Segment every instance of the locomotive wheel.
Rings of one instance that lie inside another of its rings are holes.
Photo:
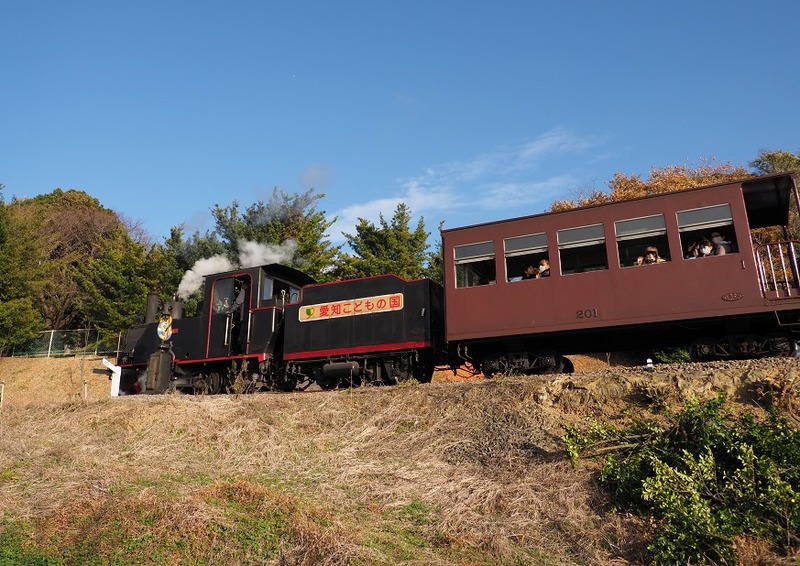
[[[219,373],[215,371],[212,371],[207,374],[204,374],[200,382],[200,387],[195,390],[198,392],[208,394],[218,394],[221,390],[221,379]]]
[[[765,335],[765,353],[772,355],[783,357],[792,357],[796,355],[797,349],[795,341],[787,334],[779,332],[776,332]]]

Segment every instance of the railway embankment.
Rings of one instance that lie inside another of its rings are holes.
[[[714,397],[724,390],[734,410],[758,413],[772,405],[798,425],[798,359],[776,359],[703,364],[609,367],[587,360],[577,374],[483,380],[443,374],[431,384],[310,393],[202,396],[180,394],[108,398],[108,377],[100,372],[100,360],[38,360],[0,359],[0,378],[7,386],[0,420],[0,559],[23,563],[50,558],[65,563],[177,564],[181,563],[372,564],[647,564],[646,547],[654,524],[632,514],[615,512],[596,481],[599,462],[587,459],[573,467],[561,440],[565,427],[586,428],[596,421],[622,425],[635,420],[660,418],[665,407],[678,408],[688,397]],[[737,548],[741,564],[778,563],[786,558],[755,540],[742,540]]]

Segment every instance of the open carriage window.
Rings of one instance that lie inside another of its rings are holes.
[[[604,229],[602,223],[581,227],[559,230],[557,234],[561,269],[562,274],[571,274],[608,269],[608,264]]]
[[[495,253],[493,241],[457,246],[454,249],[456,284],[457,288],[471,287],[496,283]]]
[[[523,274],[527,266],[532,266],[537,270],[540,260],[544,259],[548,259],[547,238],[546,233],[540,233],[504,239],[506,274],[508,281],[519,281],[523,279]]]
[[[655,258],[652,263],[662,263],[670,260],[665,220],[664,216],[659,214],[650,216],[623,220],[615,222],[616,237],[620,263],[620,267],[635,266],[640,264],[639,258],[645,261],[647,254],[652,254],[655,250]]]
[[[677,218],[683,252],[686,259],[692,259],[703,256],[704,249],[712,248],[711,255],[721,255],[738,252],[732,217],[731,208],[729,204],[718,205],[682,211],[677,212]]]

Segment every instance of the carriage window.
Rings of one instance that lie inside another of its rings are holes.
[[[548,259],[547,248],[547,239],[546,234],[542,233],[509,238],[504,240],[506,272],[506,276],[509,281],[518,281],[522,280],[522,275],[526,267],[530,265],[537,269],[541,259]]]
[[[494,242],[490,241],[454,247],[456,279],[456,287],[460,288],[484,285],[496,282],[496,276]]]
[[[664,215],[654,215],[646,217],[617,221],[615,227],[618,251],[621,267],[640,265],[639,258],[645,262],[649,252],[654,248],[657,253],[654,262],[666,261],[670,260]]]
[[[698,256],[700,245],[705,242],[711,242],[712,247],[722,246],[726,253],[734,253],[738,251],[732,217],[730,204],[722,204],[713,206],[681,211],[677,213],[678,226],[681,238],[681,242],[684,258],[693,259]],[[719,245],[711,241],[713,235],[718,235],[723,239]]]
[[[561,230],[557,232],[559,251],[559,256],[562,274],[570,274],[608,269],[608,265],[604,232],[602,224],[581,227]]]

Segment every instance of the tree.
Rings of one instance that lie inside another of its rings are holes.
[[[216,205],[212,210],[216,225],[214,232],[219,238],[226,254],[233,263],[239,263],[241,252],[241,241],[252,242],[271,246],[279,262],[302,270],[318,280],[329,280],[332,266],[338,256],[339,248],[332,245],[327,238],[327,232],[336,219],[327,220],[325,212],[316,210],[316,203],[325,196],[310,189],[304,193],[289,195],[275,187],[268,203],[257,201],[241,213],[239,202],[235,200],[227,207]]]
[[[710,159],[694,166],[675,165],[651,169],[648,179],[643,181],[640,175],[629,175],[618,172],[608,184],[610,191],[606,193],[595,189],[589,194],[580,195],[574,200],[560,200],[551,205],[550,211],[555,212],[581,207],[612,202],[617,202],[637,198],[679,191],[701,186],[745,179],[752,176],[743,166],[726,163],[717,163]]]
[[[389,224],[381,213],[378,227],[361,217],[358,222],[355,235],[345,233],[344,237],[355,255],[343,255],[342,260],[336,270],[336,275],[340,278],[366,277],[390,272],[407,279],[415,279],[427,276],[426,265],[428,245],[427,240],[429,235],[425,230],[424,219],[420,218],[416,228],[412,232],[409,227],[411,216],[410,209],[403,203],[399,203]]]
[[[444,221],[439,222],[439,233],[440,233],[433,250],[428,254],[426,276],[441,285],[444,285],[444,257],[443,244],[441,236],[441,232],[444,225]]]
[[[107,235],[107,239],[102,249],[74,272],[74,277],[82,299],[78,309],[78,319],[91,326],[97,328],[120,330],[129,326],[134,322],[136,315],[144,312],[147,294],[152,281],[148,278],[146,250],[134,242],[121,224],[113,233]]]
[[[782,150],[768,150],[762,149],[756,159],[750,162],[750,166],[754,168],[758,174],[773,174],[785,172],[800,172],[800,151],[796,154]],[[782,240],[784,235],[776,229],[761,229],[754,232],[754,239],[759,243]],[[793,205],[790,209],[789,226],[788,230],[790,239],[797,240],[800,236],[800,220],[797,213],[797,207]],[[795,195],[793,193],[790,198],[794,204]]]
[[[21,270],[22,262],[15,261],[16,257],[14,251],[9,243],[9,236],[11,229],[9,210],[0,192],[0,355],[3,355],[15,347],[23,345],[34,337],[41,326],[41,319],[29,296]],[[0,184],[1,192],[4,185]]]
[[[759,174],[772,174],[786,172],[800,172],[800,151],[796,154],[782,150],[770,150],[762,149],[756,159],[750,162],[750,166],[754,168]]]
[[[92,313],[88,302],[100,300],[100,295],[91,291],[95,288],[109,289],[96,279],[100,271],[99,259],[108,256],[109,249],[116,246],[134,254],[143,253],[143,249],[130,238],[116,213],[101,206],[98,200],[81,191],[55,189],[52,193],[22,200],[15,200],[9,205],[7,251],[11,264],[7,277],[19,291],[18,298],[27,297],[40,314],[45,326],[55,329],[85,328],[87,324],[117,330],[125,319],[125,325],[132,321],[132,314],[122,302],[105,311],[102,318]],[[144,275],[127,270],[127,274],[136,284]]]

